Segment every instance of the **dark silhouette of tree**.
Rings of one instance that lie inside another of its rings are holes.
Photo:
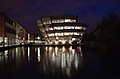
[[[93,33],[92,40],[99,42],[110,42],[119,41],[120,40],[119,36],[120,38],[120,19],[118,15],[114,13],[113,13],[108,16],[103,18],[101,22],[99,23],[97,27]]]
[[[117,14],[113,13],[112,12],[109,16],[105,17],[103,17],[102,21],[98,24],[96,29],[92,32],[90,42],[92,42],[91,46],[92,46],[96,49],[97,53],[102,53],[101,56],[102,61],[103,65],[103,69],[104,68],[109,71],[113,74],[118,75],[117,71],[118,72],[120,72],[120,67],[119,69],[120,65],[120,18]]]

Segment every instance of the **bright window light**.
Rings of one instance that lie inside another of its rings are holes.
[[[75,29],[82,29],[84,27],[76,26]]]
[[[69,19],[65,19],[65,22],[76,22],[76,20]]]
[[[64,20],[63,19],[60,19],[56,20],[52,20],[52,23],[64,23]]]
[[[50,33],[52,34],[48,34],[48,36],[54,36],[54,33]]]
[[[74,38],[72,38],[72,41],[77,40]]]
[[[53,30],[53,28],[49,28],[49,30]]]
[[[74,35],[79,35],[79,33],[75,32],[74,31]]]

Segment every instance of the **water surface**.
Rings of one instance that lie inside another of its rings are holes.
[[[61,78],[70,78],[77,75],[78,74],[78,70],[82,67],[83,63],[83,56],[82,52],[81,47],[71,47],[73,46],[65,47],[66,46],[58,47],[48,47],[42,46],[44,47],[19,47],[15,48],[0,52],[0,72],[1,78],[15,79],[22,78],[20,79],[27,78]]]

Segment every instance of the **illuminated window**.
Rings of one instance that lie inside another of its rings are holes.
[[[49,30],[53,30],[53,28],[49,28]]]
[[[40,31],[44,32],[46,31],[42,28],[41,27]]]
[[[76,25],[75,29],[83,29],[83,27],[77,26]]]
[[[74,26],[65,26],[64,29],[74,29]]]
[[[52,23],[64,23],[64,20],[62,19],[58,19],[56,20],[52,20]]]
[[[43,24],[39,23],[38,22],[38,26],[43,26]]]
[[[55,33],[55,36],[63,36],[63,33]]]
[[[80,35],[80,33],[74,32],[74,35]]]
[[[72,38],[72,41],[76,40],[76,38]]]
[[[73,32],[65,32],[64,35],[73,35]]]
[[[52,34],[48,34],[48,36],[54,36],[54,33],[50,33]]]
[[[69,19],[65,19],[65,22],[76,22],[76,20]]]
[[[3,41],[3,37],[0,37],[0,48],[2,45]]]
[[[50,29],[46,28],[46,32],[47,31]]]
[[[63,27],[54,27],[55,30],[63,30]]]
[[[44,36],[47,37],[47,35]]]
[[[49,24],[51,24],[51,21],[47,21],[43,22],[44,25]]]

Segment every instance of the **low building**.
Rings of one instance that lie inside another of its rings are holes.
[[[45,41],[45,44],[70,44],[77,43],[75,44],[80,43],[81,43],[82,38],[86,30],[88,25],[84,23],[78,23],[77,21],[77,17],[75,16],[54,16],[52,17],[43,18],[38,20],[37,21],[37,25],[40,30],[42,34],[42,41]]]

